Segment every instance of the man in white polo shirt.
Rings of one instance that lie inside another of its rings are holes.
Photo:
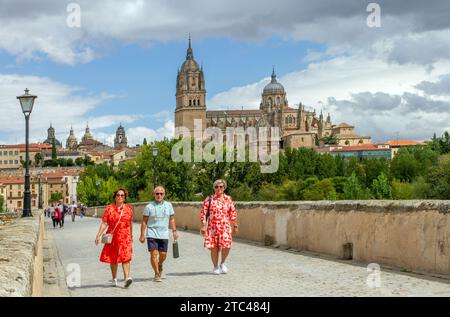
[[[175,222],[174,211],[171,203],[164,200],[165,190],[162,186],[159,186],[154,189],[153,193],[155,200],[148,204],[145,209],[143,214],[143,218],[141,226],[141,231],[140,242],[144,243],[147,238],[148,249],[150,253],[151,264],[155,274],[154,281],[157,282],[162,282],[161,277],[163,269],[163,263],[167,255],[169,236],[169,222],[172,229],[173,239],[177,240],[178,236]]]

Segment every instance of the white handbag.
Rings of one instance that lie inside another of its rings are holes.
[[[123,207],[121,207],[121,213],[118,222],[117,222],[115,227],[111,233],[107,233],[103,234],[101,238],[101,242],[105,244],[111,244],[112,242],[114,232],[116,229],[121,219],[123,212]]]

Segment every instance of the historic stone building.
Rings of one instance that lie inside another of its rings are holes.
[[[74,134],[73,127],[71,127],[70,134],[68,138],[67,139],[66,144],[66,148],[72,150],[76,150],[78,146],[78,142],[76,136]]]
[[[87,125],[85,131],[85,133],[82,138],[82,139],[77,148],[79,150],[85,151],[90,150],[92,150],[101,147],[105,147],[110,148],[106,146],[102,143],[94,139],[90,131],[88,124]]]
[[[175,127],[186,127],[193,135],[194,131],[194,119],[202,119],[202,131],[208,127],[217,127],[224,131],[229,127],[253,127],[257,128],[264,127],[279,127],[280,143],[281,147],[289,147],[293,148],[304,147],[313,148],[327,138],[333,135],[338,139],[339,145],[354,145],[371,143],[370,137],[359,136],[354,134],[354,127],[347,124],[333,125],[329,113],[326,120],[321,112],[318,117],[315,111],[307,111],[302,103],[294,108],[289,105],[284,87],[278,82],[274,69],[271,76],[271,82],[263,89],[260,108],[256,110],[221,110],[207,111],[206,106],[206,88],[203,70],[195,60],[190,38],[186,58],[177,74],[176,93]]]
[[[50,126],[48,129],[48,136],[46,140],[42,143],[52,145],[54,139],[56,147],[62,147],[62,145],[60,141],[56,139],[55,133],[55,129],[53,128],[51,123],[50,122]]]
[[[123,128],[121,124],[120,125],[117,129],[116,134],[116,136],[114,140],[114,149],[119,150],[126,148],[127,148],[128,145],[124,127]]]

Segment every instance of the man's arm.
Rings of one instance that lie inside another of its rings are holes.
[[[142,221],[141,225],[141,229],[140,242],[143,243],[145,242],[145,235],[147,227],[147,225],[149,217],[144,215]]]
[[[174,240],[177,240],[178,238],[178,234],[176,228],[175,218],[172,214],[172,216],[170,216],[170,225],[172,229],[172,232]]]

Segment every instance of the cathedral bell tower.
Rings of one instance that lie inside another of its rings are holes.
[[[191,45],[191,39],[189,36],[189,45],[187,52],[186,59],[178,72],[177,78],[176,91],[175,128],[180,127],[186,127],[191,133],[192,136],[194,132],[194,119],[202,119],[202,133],[206,127],[206,95],[205,82],[203,70],[194,59],[193,51]]]

